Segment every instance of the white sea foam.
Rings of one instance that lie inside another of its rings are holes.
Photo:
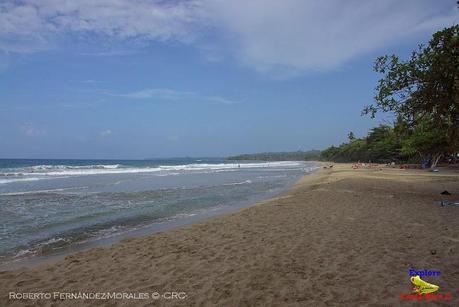
[[[82,166],[64,165],[40,165],[32,166],[31,169],[36,170],[45,170],[64,169],[62,170],[69,169],[115,169],[121,167],[121,165],[119,164],[115,164],[111,165],[86,165]]]
[[[16,255],[12,257],[14,258],[12,259],[19,258],[23,257],[27,255],[31,255],[35,253],[32,249],[26,249],[18,251]]]
[[[34,181],[39,180],[44,178],[12,178],[10,179],[0,179],[0,184],[10,183],[14,182],[23,181]]]
[[[12,192],[4,193],[0,193],[0,196],[13,196],[31,194],[51,193],[54,193],[67,191],[87,189],[89,187],[74,187],[70,188],[62,188],[52,189],[38,190],[24,191]]]
[[[180,172],[211,172],[232,171],[242,169],[266,168],[283,170],[290,167],[301,167],[305,163],[298,161],[281,161],[277,162],[241,163],[197,163],[178,165],[162,165],[155,167],[131,167],[118,164],[108,165],[91,165],[83,166],[61,165],[38,165],[20,169],[20,171],[5,170],[3,173],[0,173],[0,184],[4,184],[21,181],[31,181],[61,177],[97,175],[112,174],[154,173],[161,176],[176,175]]]
[[[227,186],[236,185],[249,184],[253,182],[250,180],[246,180],[241,182],[229,183],[223,185]]]

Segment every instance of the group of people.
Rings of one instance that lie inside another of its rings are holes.
[[[353,164],[352,168],[355,169],[363,168],[367,168],[371,167],[378,166],[377,164],[373,163],[370,161],[367,163],[363,163],[359,161],[357,163]]]

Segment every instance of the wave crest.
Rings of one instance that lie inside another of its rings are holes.
[[[116,164],[72,165],[37,165],[29,167],[14,169],[5,169],[0,172],[0,184],[22,181],[30,181],[55,178],[64,178],[74,176],[82,176],[112,174],[156,173],[160,176],[176,175],[181,173],[192,172],[213,172],[232,171],[242,169],[250,169],[265,168],[281,170],[287,168],[301,168],[305,163],[301,161],[280,161],[278,162],[238,163],[196,163],[177,165],[165,165],[138,167]]]

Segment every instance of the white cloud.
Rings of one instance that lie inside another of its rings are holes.
[[[261,71],[279,70],[312,71],[333,69],[358,56],[407,38],[411,35],[425,32],[429,33],[444,26],[453,24],[459,15],[452,0],[448,6],[439,5],[440,1],[398,0],[371,1],[359,0],[343,1],[305,0],[256,0],[246,1],[242,0],[222,1],[206,0],[215,23],[225,35],[226,44],[241,61]]]
[[[68,33],[88,33],[106,38],[105,42],[118,46],[123,40],[130,48],[120,50],[133,50],[132,41],[143,42],[141,46],[153,42],[169,42],[192,43],[205,53],[207,59],[216,60],[230,56],[257,70],[267,72],[297,72],[320,71],[333,69],[361,55],[401,41],[415,34],[429,34],[442,27],[458,22],[459,11],[453,1],[423,0],[393,0],[375,1],[361,0],[335,1],[313,0],[186,0],[167,1],[157,0],[26,0],[20,1],[9,0],[0,3],[0,50],[19,52],[31,52],[48,48]],[[125,51],[109,50],[106,45],[103,50],[95,50],[86,54],[103,56],[112,55],[125,55]]]
[[[90,84],[99,83],[99,81],[92,79],[87,79],[85,80],[81,80],[80,83]]]
[[[112,130],[108,129],[102,131],[98,134],[102,137],[106,137],[111,135],[112,134]]]
[[[194,92],[187,92],[161,88],[153,88],[151,89],[145,89],[125,94],[114,95],[117,96],[134,99],[157,98],[168,100],[176,100],[188,98],[193,97],[196,95]]]
[[[133,99],[143,99],[156,98],[160,100],[198,100],[210,102],[216,104],[236,104],[241,102],[218,96],[214,96],[202,95],[198,93],[194,92],[184,91],[179,91],[170,89],[158,88],[151,88],[149,89],[145,89],[124,94],[111,94],[109,95]]]
[[[19,127],[22,133],[27,136],[30,137],[34,137],[41,136],[46,134],[46,132],[44,129],[38,128],[34,126],[30,123],[25,123]]]
[[[119,56],[126,56],[135,54],[137,52],[133,50],[109,50],[107,51],[90,52],[86,52],[80,53],[80,55],[89,56],[94,56],[94,57],[98,56],[102,57]]]
[[[44,49],[52,39],[69,32],[82,33],[88,32],[109,37],[113,39],[139,39],[164,41],[171,40],[186,42],[193,40],[193,34],[189,29],[199,14],[195,14],[194,1],[175,1],[170,3],[163,1],[135,0],[100,0],[96,1],[90,0],[25,0],[20,2],[11,0],[0,3],[0,49],[16,52],[28,52]]]
[[[239,101],[232,100],[219,96],[208,96],[204,98],[208,99],[207,100],[216,104],[237,104],[241,102]]]

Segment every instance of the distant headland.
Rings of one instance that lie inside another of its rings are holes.
[[[301,161],[308,160],[310,161],[315,160],[319,160],[321,151],[319,150],[310,150],[308,151],[281,152],[268,152],[248,154],[244,154],[233,156],[227,157],[228,160],[248,160],[269,161]]]

